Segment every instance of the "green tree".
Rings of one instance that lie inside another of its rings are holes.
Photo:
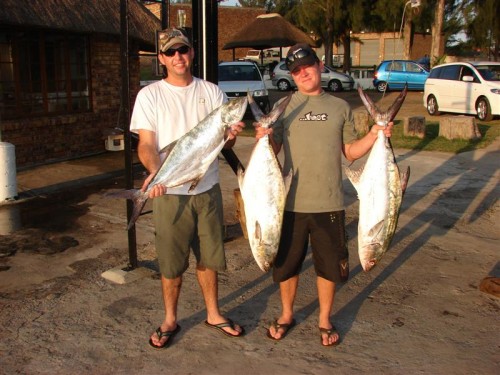
[[[470,2],[465,10],[465,16],[468,21],[466,28],[467,35],[471,40],[473,45],[477,48],[486,51],[488,60],[498,61],[499,53],[500,23],[500,1],[496,0],[472,0]]]
[[[344,56],[350,56],[350,39],[351,31],[356,24],[362,22],[362,16],[364,12],[359,10],[365,9],[363,0],[303,0],[298,6],[298,17],[300,25],[307,31],[312,31],[319,40],[318,41],[323,44],[325,51],[325,62],[327,65],[332,64],[332,52],[334,44],[344,46]],[[345,57],[343,68],[345,71],[350,70],[350,59]]]

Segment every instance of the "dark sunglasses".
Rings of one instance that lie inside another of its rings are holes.
[[[295,61],[295,60],[304,58],[312,55],[312,53],[308,50],[306,50],[302,49],[286,57],[286,62],[287,66],[288,66]]]
[[[185,54],[189,52],[190,48],[190,47],[184,45],[176,49],[174,49],[170,48],[163,52],[163,54],[169,57],[170,57],[174,56],[176,52],[179,52],[181,54]]]

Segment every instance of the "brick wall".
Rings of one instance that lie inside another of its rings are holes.
[[[110,37],[99,35],[90,38],[91,91],[92,107],[91,112],[67,115],[35,117],[13,120],[2,120],[2,140],[15,145],[16,159],[16,166],[20,168],[102,152],[105,151],[103,133],[106,129],[117,127],[120,107],[121,84],[120,57],[119,49],[120,43],[119,37]],[[132,57],[130,67],[131,97],[135,97],[139,87],[139,65],[137,57]],[[131,51],[138,50],[131,42]]]
[[[233,61],[233,50],[222,50],[223,46],[232,39],[234,35],[253,21],[258,15],[265,14],[265,10],[261,8],[251,8],[235,7],[219,6],[218,11],[218,29],[219,33],[218,44],[218,61]],[[169,25],[174,28],[177,24],[177,11],[183,9],[186,14],[186,27],[192,27],[192,9],[191,5],[181,4],[170,4]],[[149,10],[160,19],[161,4],[151,4],[147,6]],[[245,57],[248,48],[237,48],[235,51],[235,59],[241,58]]]

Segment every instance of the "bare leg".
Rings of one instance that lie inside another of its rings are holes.
[[[299,277],[298,275],[280,283],[280,291],[282,307],[282,311],[281,315],[276,321],[280,324],[290,324],[293,319],[293,307],[298,285]],[[284,333],[283,329],[276,330],[274,326],[271,326],[269,330],[271,336],[276,339],[280,339]]]
[[[162,274],[161,278],[163,302],[164,302],[165,316],[164,320],[160,327],[162,332],[169,331],[173,331],[177,326],[177,308],[182,282],[182,277],[178,277],[174,279],[167,279]],[[153,333],[151,336],[152,343],[157,346],[162,346],[170,338],[165,336],[159,340],[157,334]]]
[[[332,325],[330,321],[330,317],[333,306],[335,294],[335,283],[323,278],[317,276],[317,284],[319,304],[319,327],[322,328],[331,329]],[[329,338],[327,334],[322,334],[323,345],[331,345],[340,339],[339,334],[333,334]]]
[[[213,325],[227,322],[227,319],[220,314],[218,303],[218,283],[217,272],[213,270],[199,266],[197,268],[197,276],[199,284],[200,285],[205,302],[207,311],[207,322]],[[235,324],[235,329],[228,327],[223,327],[224,330],[232,335],[237,335],[242,332],[242,328]]]

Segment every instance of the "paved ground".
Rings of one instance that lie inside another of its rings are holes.
[[[487,149],[453,156],[445,153],[394,150],[401,169],[411,166],[412,172],[393,245],[380,264],[368,273],[362,272],[357,257],[356,233],[358,204],[354,190],[346,179],[347,213],[351,270],[350,280],[338,289],[332,319],[342,335],[342,344],[333,350],[320,347],[316,320],[318,312],[314,273],[310,256],[306,259],[296,303],[297,326],[284,341],[276,342],[266,339],[265,330],[279,311],[279,291],[268,274],[261,273],[255,263],[237,220],[233,194],[238,182],[227,164],[221,159],[221,184],[224,196],[228,271],[220,275],[220,305],[224,313],[246,327],[247,335],[242,339],[229,339],[204,327],[205,312],[192,265],[185,275],[179,311],[180,334],[169,349],[157,352],[148,346],[147,339],[163,318],[150,215],[141,216],[137,224],[136,240],[140,267],[152,271],[151,275],[121,286],[100,276],[115,267],[125,268],[129,260],[125,205],[123,201],[103,198],[103,193],[124,187],[123,178],[113,176],[123,165],[123,151],[21,171],[17,180],[24,199],[0,206],[0,214],[12,215],[20,225],[8,234],[0,234],[0,368],[1,374],[155,374],[159,373],[180,374],[366,374],[497,374],[500,363],[498,339],[500,300],[477,289],[481,281],[487,274],[500,276],[499,243],[499,140]],[[239,138],[235,151],[243,162],[247,163],[253,144],[253,138]],[[406,102],[400,114],[409,111],[411,100]],[[143,177],[139,169],[135,175],[138,184]],[[418,102],[418,93],[413,93],[414,103]]]

